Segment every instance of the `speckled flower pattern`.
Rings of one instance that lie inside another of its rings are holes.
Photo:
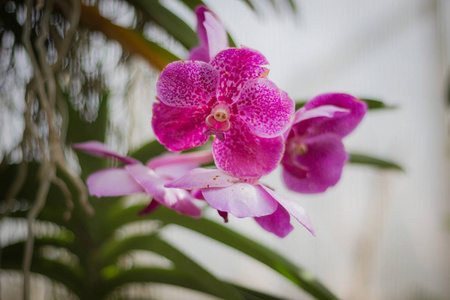
[[[199,61],[179,61],[169,64],[161,74],[157,84],[157,102],[154,106],[152,123],[155,134],[159,141],[172,151],[182,151],[204,144],[209,135],[216,135],[213,145],[213,154],[217,167],[234,176],[241,177],[254,177],[268,174],[275,169],[281,158],[284,148],[281,136],[288,127],[294,112],[294,103],[288,96],[266,77],[268,73],[266,58],[257,51],[245,47],[240,49],[232,48],[219,52],[210,63]]]

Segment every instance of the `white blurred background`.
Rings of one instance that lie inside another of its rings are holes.
[[[375,1],[364,0],[316,1],[297,0],[298,12],[297,18],[284,6],[278,14],[261,4],[256,6],[262,15],[257,16],[241,1],[212,1],[205,1],[218,15],[237,43],[259,50],[269,59],[271,72],[269,78],[294,99],[309,99],[324,92],[345,92],[360,97],[379,99],[399,107],[394,110],[369,112],[357,130],[344,140],[347,150],[365,153],[394,160],[404,168],[406,172],[384,171],[362,166],[346,165],[340,184],[321,195],[300,195],[284,189],[278,171],[263,180],[276,188],[279,193],[299,201],[309,213],[316,231],[314,238],[300,225],[286,238],[280,239],[265,232],[252,220],[230,219],[229,226],[275,249],[322,280],[331,290],[344,299],[450,299],[449,228],[449,163],[450,151],[446,118],[448,111],[445,100],[449,67],[450,43],[450,1],[416,0]],[[190,254],[217,275],[291,299],[310,299],[306,295],[270,269],[187,231],[175,228],[166,234],[167,238]],[[165,1],[169,7],[174,1]]]

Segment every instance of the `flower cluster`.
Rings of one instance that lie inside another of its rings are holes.
[[[276,193],[270,188],[258,182],[261,176],[269,174],[281,163],[283,170],[283,179],[289,189],[301,193],[318,193],[337,183],[348,158],[341,139],[351,132],[361,120],[367,109],[365,102],[346,94],[324,94],[313,99],[294,114],[295,105],[288,95],[268,79],[268,60],[258,51],[246,47],[228,48],[227,34],[216,15],[204,6],[196,8],[200,46],[192,50],[187,61],[172,62],[162,72],[157,83],[157,101],[153,107],[152,127],[159,142],[171,151],[184,151],[204,144],[213,136],[212,151],[183,154],[170,153],[153,159],[144,165],[131,158],[120,155],[96,141],[73,146],[92,154],[117,159],[126,165],[122,168],[113,168],[99,171],[88,177],[87,184],[91,195],[102,196],[115,196],[141,192],[151,195],[154,199],[143,212],[149,212],[159,205],[167,206],[183,214],[199,218],[201,211],[194,203],[198,200],[204,200],[227,221],[229,213],[239,218],[253,217],[262,228],[281,237],[286,236],[293,228],[289,221],[291,215],[314,235],[311,223],[304,209],[297,203]],[[217,168],[212,169],[198,168],[202,164],[214,161]]]

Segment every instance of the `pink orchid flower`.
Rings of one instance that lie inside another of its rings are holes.
[[[166,184],[166,187],[188,189],[201,189],[204,198],[211,207],[218,210],[221,216],[226,220],[226,213],[230,213],[238,218],[253,217],[262,228],[280,237],[284,237],[294,229],[290,223],[290,215],[297,219],[302,225],[314,235],[310,220],[305,211],[299,204],[284,197],[276,193],[271,189],[266,186],[259,183],[257,178],[239,178],[229,175],[218,169],[209,169],[197,168],[191,170],[183,176],[172,181]]]
[[[163,187],[166,183],[196,167],[204,163],[212,162],[212,157],[211,152],[198,152],[186,154],[166,154],[152,159],[145,165],[130,157],[122,156],[101,143],[94,141],[82,143],[73,144],[72,147],[83,151],[93,155],[112,158],[125,163],[125,166],[120,168],[109,168],[98,171],[90,175],[87,180],[88,189],[90,194],[98,197],[117,196],[127,195],[140,192],[153,196],[154,200],[140,213],[148,213],[154,210],[161,204],[171,208],[182,214],[189,215],[195,217],[201,217],[201,211],[193,202],[194,197],[188,191],[181,189],[169,188]]]
[[[245,47],[241,49],[232,48],[219,52],[210,63],[198,61],[179,61],[169,64],[160,75],[157,85],[157,98],[160,102],[154,103],[152,125],[157,139],[171,151],[182,151],[205,144],[210,134],[216,136],[213,145],[213,156],[217,167],[237,177],[258,177],[269,173],[274,170],[281,159],[284,148],[282,135],[289,125],[294,111],[294,103],[285,92],[278,89],[274,83],[265,77],[269,70],[263,66],[268,64],[266,58],[257,51]]]
[[[190,54],[187,60],[195,60],[209,62],[216,54],[225,49],[228,48],[228,39],[226,31],[217,15],[215,14],[205,6],[198,6],[195,10],[198,22],[197,29],[200,45],[190,51]]]
[[[286,150],[281,163],[283,167],[283,178],[287,188],[300,193],[317,193],[324,192],[328,187],[333,186],[339,181],[344,165],[348,160],[348,156],[341,139],[352,132],[362,119],[368,109],[366,103],[350,95],[334,93],[319,95],[308,102],[301,109],[296,112],[292,126],[286,133]]]

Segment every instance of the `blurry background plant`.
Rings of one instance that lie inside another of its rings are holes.
[[[137,66],[143,60],[133,60],[133,54],[139,54],[151,67],[146,71],[149,79],[148,87],[152,90],[159,71],[169,62],[187,57],[189,50],[198,44],[196,33],[180,16],[156,0],[98,1],[4,1],[0,2],[0,160],[0,208],[1,220],[0,237],[2,277],[23,276],[23,299],[34,299],[30,282],[38,282],[43,274],[52,291],[45,299],[69,298],[90,299],[136,299],[153,297],[151,283],[161,283],[179,287],[225,299],[278,299],[273,296],[216,277],[209,272],[215,266],[202,267],[159,235],[167,225],[172,224],[189,229],[226,245],[268,266],[317,299],[337,299],[331,292],[307,272],[263,245],[207,218],[193,219],[162,208],[149,215],[138,217],[138,213],[149,201],[138,197],[102,199],[89,198],[84,183],[88,174],[105,167],[108,162],[82,153],[74,155],[70,143],[96,140],[110,144],[123,153],[131,149],[131,156],[144,162],[166,150],[154,140],[142,145],[147,136],[139,129],[141,121],[150,127],[150,109],[144,110],[133,99],[133,92],[144,71]],[[351,154],[351,162],[367,164],[383,168],[401,169],[395,163],[361,154]],[[199,0],[180,0],[178,4],[186,14],[193,15],[193,9],[203,2]],[[279,4],[289,7],[295,15],[296,8],[293,1],[266,1],[275,9]],[[1,296],[19,297],[22,292],[1,286]],[[366,99],[371,109],[390,108],[380,101]],[[242,1],[257,13],[256,1]],[[191,294],[197,299],[201,295]]]

